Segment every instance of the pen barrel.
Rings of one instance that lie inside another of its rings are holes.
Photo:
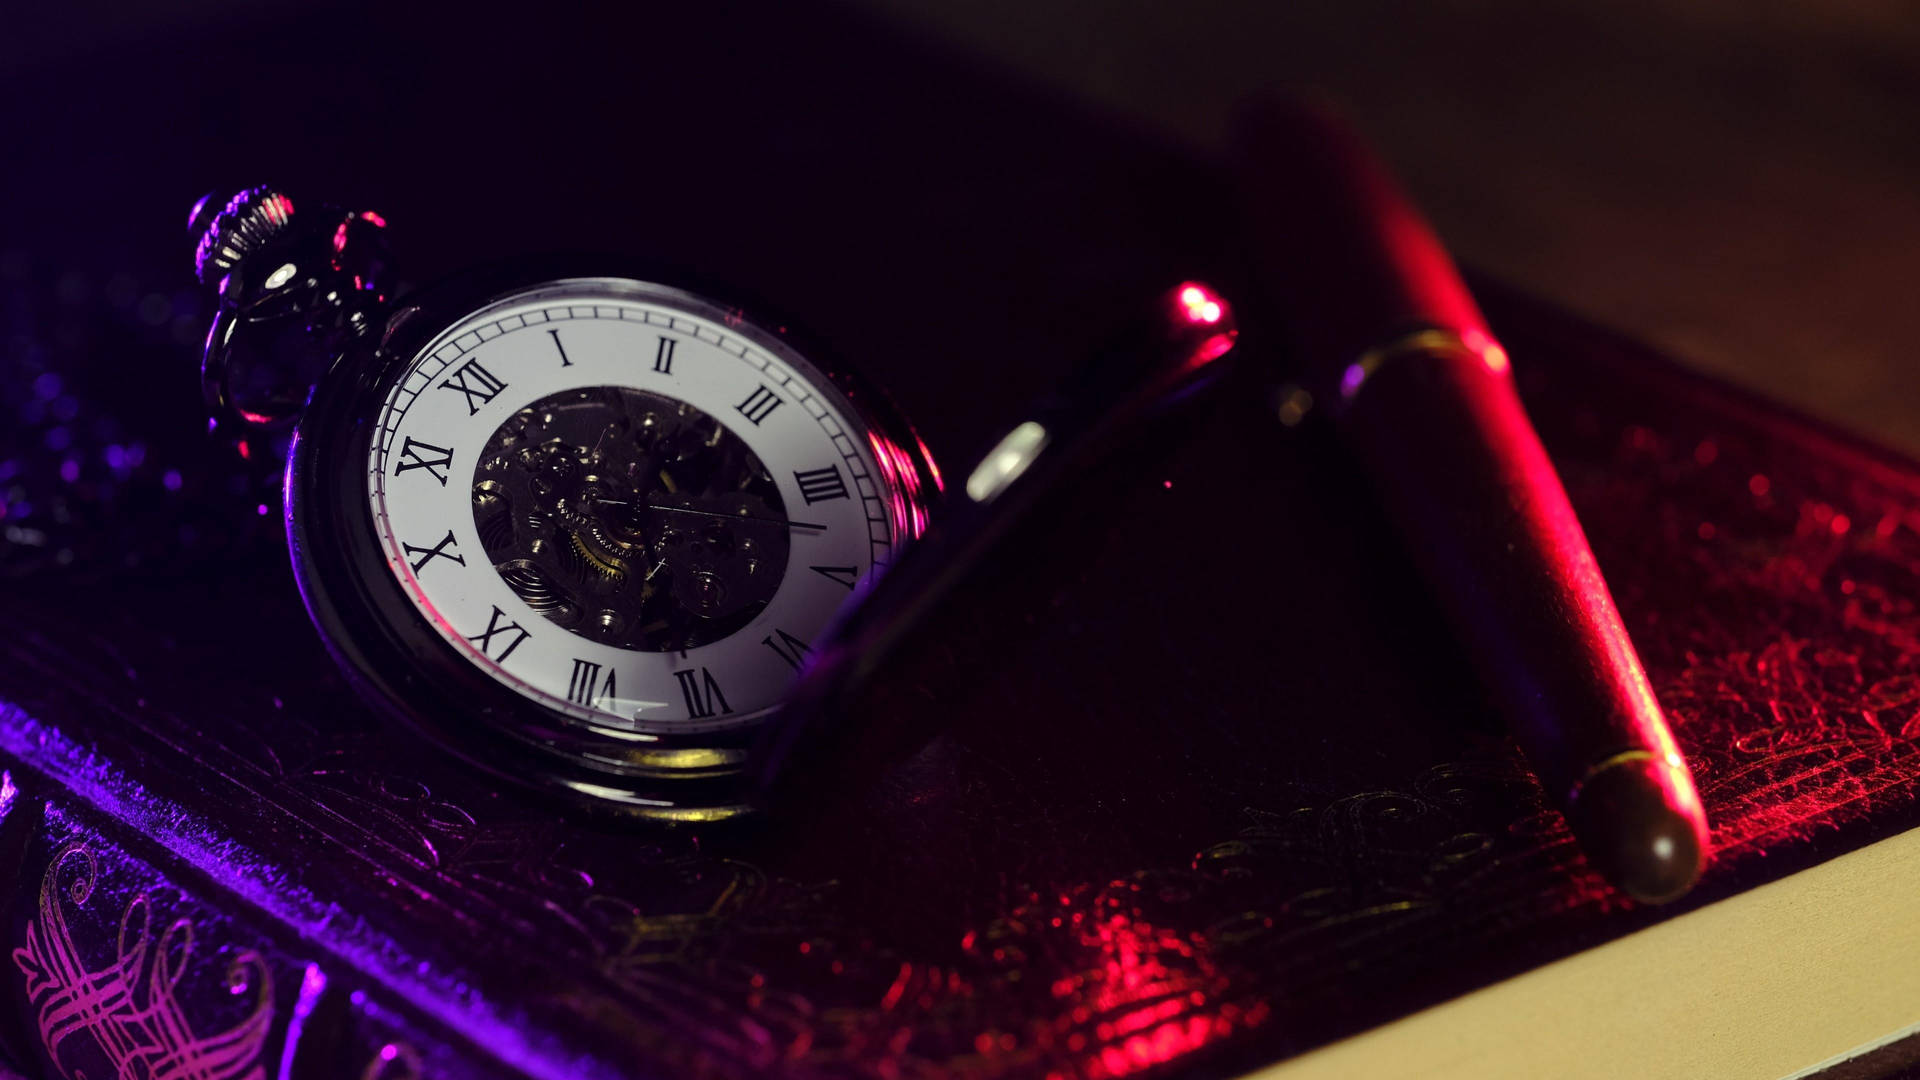
[[[1503,354],[1429,343],[1450,336],[1424,334],[1374,367],[1351,395],[1337,423],[1363,463],[1457,635],[1530,762],[1586,853],[1608,877],[1638,899],[1664,902],[1685,893],[1700,871],[1710,839],[1696,790],[1570,502],[1513,388]]]
[[[1484,318],[1444,246],[1392,177],[1352,130],[1325,111],[1289,101],[1266,101],[1239,114],[1237,148],[1241,178],[1247,189],[1251,239],[1263,278],[1288,318],[1286,331],[1296,356],[1311,368],[1305,381],[1338,380],[1352,362],[1401,335],[1435,327],[1472,340],[1488,340]]]
[[[1473,349],[1420,344],[1394,355],[1365,379],[1337,423],[1365,467],[1431,588],[1552,798],[1565,806],[1591,771],[1623,754],[1643,753],[1663,763],[1679,760],[1653,692],[1568,497],[1504,370]]]
[[[1700,872],[1709,839],[1702,805],[1569,501],[1514,389],[1506,358],[1433,230],[1354,133],[1324,112],[1278,101],[1251,109],[1241,117],[1239,160],[1250,198],[1252,237],[1288,325],[1304,380],[1334,405],[1335,422],[1362,461],[1460,639],[1533,766],[1588,855],[1616,883],[1640,900],[1665,901],[1685,893]]]

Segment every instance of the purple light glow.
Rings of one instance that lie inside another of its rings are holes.
[[[1345,369],[1341,382],[1341,390],[1343,397],[1351,397],[1356,394],[1367,376],[1367,369],[1363,364],[1355,363]]]
[[[309,929],[307,940],[371,982],[385,982],[416,1009],[488,1050],[506,1066],[541,1080],[611,1080],[625,1074],[606,1062],[578,1057],[545,1036],[530,1035],[531,1028],[515,1003],[482,999],[449,971],[416,976],[418,957],[408,955],[404,946],[363,919],[341,919],[341,910],[261,854],[221,836],[196,812],[151,792],[52,726],[44,724],[9,703],[0,702],[0,749],[67,789],[70,796],[148,836],[212,880],[276,921]],[[376,1022],[384,1010],[369,995],[360,1006]],[[46,807],[50,817],[64,817],[57,802]],[[0,794],[11,791],[10,778]]]
[[[305,1022],[318,1004],[327,984],[327,978],[317,964],[308,964],[302,978],[300,988],[289,1019],[283,1046],[282,1058],[277,1075],[278,1080],[288,1080],[293,1074],[295,1056],[299,1047]]]

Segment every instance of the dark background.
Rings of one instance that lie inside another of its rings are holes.
[[[1199,149],[1220,145],[1232,102],[1261,86],[1316,84],[1339,96],[1385,152],[1460,256],[1501,277],[1663,347],[1678,358],[1903,447],[1920,451],[1920,368],[1911,359],[1920,313],[1911,298],[1920,276],[1920,12],[1898,0],[1623,0],[1472,0],[1270,3],[1128,0],[1098,5],[1000,0],[944,4],[878,0],[898,23],[965,44],[976,55]]]
[[[964,455],[1000,418],[1104,334],[1114,300],[1205,272],[1223,246],[1219,200],[1193,214],[1191,192],[1209,182],[1193,164],[1145,134],[1016,80],[1000,80],[853,10],[715,4],[514,10],[304,6],[285,12],[248,8],[45,27],[43,50],[14,59],[6,142],[32,164],[7,176],[6,267],[14,277],[55,285],[56,300],[81,308],[103,296],[184,345],[203,333],[203,304],[192,292],[185,210],[201,192],[272,180],[294,196],[380,210],[390,221],[402,288],[484,261],[543,251],[588,249],[642,256],[791,313],[898,397],[941,457]],[[154,409],[195,411],[190,367],[170,374],[142,373]],[[162,412],[161,423],[198,425],[198,418]]]
[[[377,207],[397,220],[404,265],[416,279],[514,248],[601,246],[703,262],[750,287],[777,282],[777,300],[857,356],[895,354],[931,311],[955,347],[1006,349],[1005,326],[950,314],[1013,296],[1058,302],[1064,286],[1100,293],[1103,251],[1081,247],[1075,266],[1037,262],[1063,234],[1164,233],[1207,207],[1128,206],[1113,156],[1089,152],[1090,127],[1202,155],[1219,145],[1232,101],[1264,85],[1322,85],[1348,103],[1466,260],[1710,369],[1910,450],[1920,449],[1920,374],[1906,358],[1920,319],[1909,293],[1920,276],[1920,19],[1894,0],[1744,4],[1730,0],[1256,4],[1217,0],[1178,4],[875,0],[845,5],[411,5],[201,2],[143,5],[96,2],[16,6],[0,39],[0,124],[8,146],[0,269],[50,249],[95,287],[137,268],[142,296],[185,284],[177,263],[153,262],[200,190],[272,178],[295,189]],[[889,276],[905,259],[916,304],[898,323],[860,308],[861,282]],[[1073,339],[1057,320],[1030,320],[1018,347],[1040,357]],[[690,191],[730,207],[724,220],[684,213]],[[948,434],[924,402],[907,402],[937,439]],[[982,385],[942,386],[964,408]],[[790,274],[784,257],[834,271]],[[859,176],[834,169],[852,154],[866,161]]]

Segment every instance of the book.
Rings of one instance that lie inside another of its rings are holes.
[[[1067,1077],[1392,1074],[1768,1076],[1895,1067],[1908,1018],[1914,805],[1916,468],[1512,293],[1480,290],[1700,781],[1722,851],[1697,892],[1675,909],[1633,908],[1589,873],[1454,650],[1394,537],[1311,410],[1290,428],[1256,379],[1067,499],[936,654],[903,663],[879,704],[938,720],[946,734],[836,808],[742,832],[617,830],[565,819],[376,719],[335,673],[300,609],[278,534],[275,447],[205,440],[193,372],[206,306],[189,291],[177,217],[208,184],[279,180],[301,197],[356,199],[390,217],[402,266],[420,280],[535,247],[607,247],[728,274],[795,311],[896,395],[949,467],[1098,339],[1098,301],[1198,276],[1238,299],[1226,185],[1196,156],[837,7],[715,5],[516,13],[515,40],[557,42],[498,64],[501,24],[459,9],[390,4],[165,25],[88,55],[7,74],[23,165],[0,176],[13,215],[0,258],[0,1058],[27,1076],[403,1077],[856,1076]],[[677,130],[723,135],[681,155],[644,123],[670,116]],[[449,148],[486,148],[474,167],[447,170]]]
[[[14,579],[0,605],[0,929],[0,1047],[30,1075],[574,1077],[796,1075],[1038,1077],[1269,1074],[1781,1076],[1854,1057],[1920,1022],[1912,846],[1920,771],[1920,469],[1523,297],[1485,285],[1481,294],[1698,779],[1715,828],[1715,860],[1691,897],[1666,909],[1634,906],[1593,875],[1487,706],[1346,458],[1314,419],[1283,426],[1251,379],[1223,396],[1160,462],[1111,468],[1036,525],[1024,559],[956,619],[956,637],[881,687],[882,707],[937,713],[945,734],[823,815],[731,829],[630,829],[569,819],[377,719],[328,664],[271,538],[237,531],[209,565]]]

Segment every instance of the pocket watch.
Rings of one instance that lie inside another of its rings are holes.
[[[534,260],[472,272],[389,302],[384,221],[378,215],[303,204],[264,186],[194,208],[198,275],[219,297],[201,374],[214,413],[250,427],[291,431],[284,485],[285,527],[298,589],[326,646],[364,696],[481,765],[593,807],[670,820],[715,820],[744,810],[737,775],[756,734],[781,701],[833,615],[924,528],[939,475],[924,445],[890,401],[784,322],[761,319],[724,300],[603,260]]]

